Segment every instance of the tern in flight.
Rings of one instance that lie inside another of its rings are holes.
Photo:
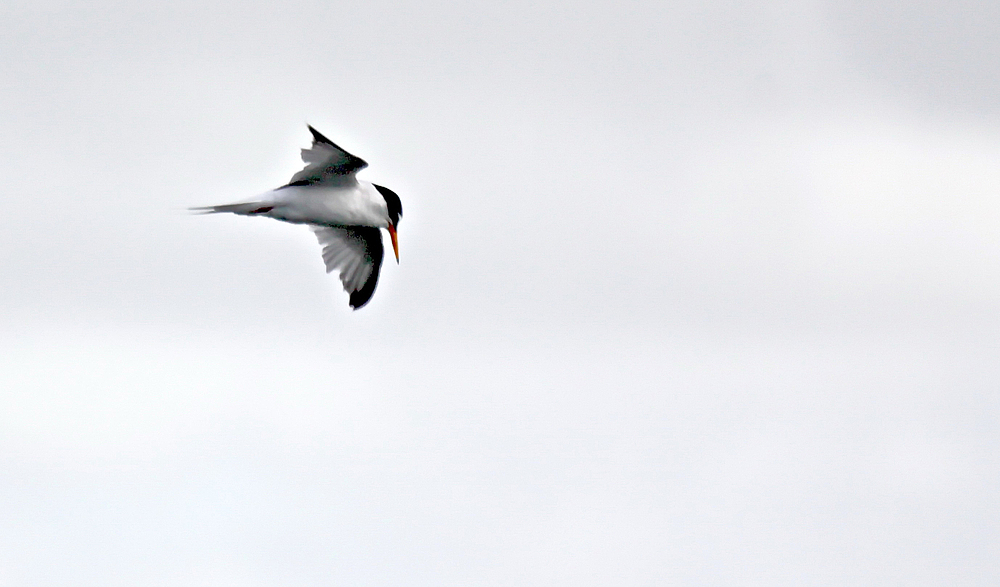
[[[375,290],[383,257],[383,247],[380,228],[388,230],[397,263],[399,259],[396,230],[402,211],[399,196],[390,189],[357,178],[356,173],[368,166],[365,160],[348,153],[309,125],[313,138],[311,147],[300,152],[306,166],[292,177],[289,183],[246,202],[195,208],[191,209],[207,213],[231,213],[248,216],[262,216],[293,223],[309,225],[323,248],[322,255],[328,273],[338,270],[344,288],[350,296],[349,303],[355,310],[368,303]]]

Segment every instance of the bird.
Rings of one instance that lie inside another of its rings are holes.
[[[261,216],[296,224],[305,224],[313,231],[320,245],[327,273],[337,270],[345,291],[349,294],[349,304],[355,311],[369,302],[376,288],[383,256],[381,229],[387,229],[398,265],[399,258],[396,228],[402,215],[400,196],[388,188],[359,179],[355,175],[368,165],[364,160],[347,152],[311,126],[307,125],[313,139],[310,147],[300,151],[305,167],[293,175],[289,183],[244,202],[191,208],[192,211],[208,214],[229,213],[246,216]]]

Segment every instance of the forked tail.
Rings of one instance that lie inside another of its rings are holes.
[[[232,213],[240,215],[253,215],[266,213],[273,209],[273,205],[266,204],[262,202],[247,202],[243,203],[188,208],[189,210],[205,214],[222,213]]]

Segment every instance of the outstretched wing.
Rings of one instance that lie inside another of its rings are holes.
[[[302,149],[301,156],[306,165],[303,169],[292,177],[289,185],[308,185],[318,183],[331,176],[341,176],[353,174],[368,166],[365,161],[345,151],[309,125],[309,129],[313,136],[312,146],[308,149]]]
[[[358,309],[370,300],[376,287],[383,255],[383,247],[379,228],[374,227],[352,226],[335,227],[325,226],[312,228],[323,248],[322,256],[328,273],[339,270],[343,287],[350,295],[350,304],[354,309]]]

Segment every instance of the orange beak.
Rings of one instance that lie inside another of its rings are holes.
[[[390,235],[393,249],[397,262],[398,264],[399,260],[398,246],[397,239],[397,235],[395,227],[391,223],[387,228]]]

